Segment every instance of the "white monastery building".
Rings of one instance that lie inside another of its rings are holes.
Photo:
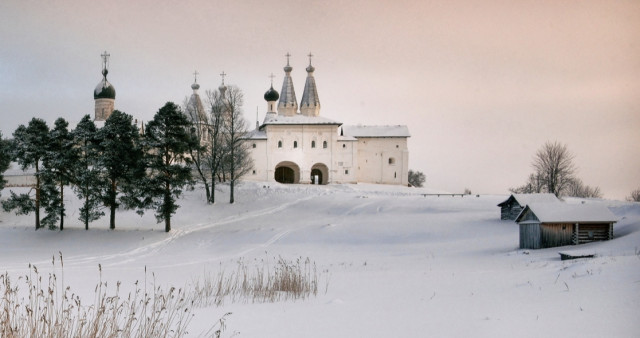
[[[317,184],[340,183],[372,183],[408,185],[408,149],[407,140],[410,136],[407,126],[403,125],[385,126],[368,126],[364,125],[348,126],[320,115],[321,106],[314,77],[315,68],[311,64],[311,54],[302,98],[298,106],[291,73],[293,69],[289,64],[289,54],[287,54],[287,64],[284,68],[285,74],[281,94],[272,87],[263,95],[267,103],[267,112],[262,124],[257,124],[256,129],[249,132],[244,138],[247,143],[253,162],[253,168],[242,179],[254,181],[275,181],[283,183]],[[95,122],[105,121],[114,109],[115,97],[115,89],[107,80],[109,54],[105,52],[102,56],[103,60],[103,78],[94,90],[95,110]],[[196,80],[191,87],[193,92],[188,104],[196,108],[200,114],[205,113],[198,91],[200,87]],[[226,89],[223,82],[219,89],[223,95]]]
[[[245,136],[254,164],[254,169],[245,176],[244,180],[263,181],[275,181],[283,183],[306,183],[317,184],[361,182],[404,185],[408,185],[408,149],[407,140],[410,136],[407,126],[402,125],[390,126],[346,126],[339,122],[323,117],[320,113],[321,107],[314,75],[315,68],[309,63],[306,80],[300,105],[298,105],[291,75],[292,68],[289,64],[289,54],[287,54],[287,64],[284,68],[285,74],[280,95],[272,86],[264,95],[267,105],[267,112],[263,122]]]

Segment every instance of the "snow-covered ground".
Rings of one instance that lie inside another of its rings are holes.
[[[115,231],[108,231],[108,216],[91,224],[88,232],[77,219],[78,201],[70,197],[64,231],[33,230],[33,215],[21,216],[0,212],[0,270],[16,277],[27,273],[29,262],[46,271],[61,268],[52,266],[52,256],[64,255],[64,283],[90,301],[99,277],[98,264],[102,265],[102,280],[121,281],[124,288],[131,287],[138,280],[154,280],[156,285],[180,287],[205,274],[223,269],[234,270],[239,259],[248,262],[274,262],[280,257],[294,261],[299,258],[314,260],[320,272],[320,289],[317,296],[304,300],[257,304],[227,302],[223,306],[197,309],[189,330],[195,337],[228,311],[226,336],[249,337],[576,337],[640,337],[640,203],[589,199],[585,202],[606,204],[620,220],[614,227],[615,240],[571,247],[536,250],[518,250],[518,226],[510,221],[501,221],[498,205],[507,195],[435,196],[423,196],[429,190],[401,187],[358,184],[319,186],[266,183],[243,183],[237,191],[235,204],[229,205],[226,187],[217,193],[218,203],[206,206],[201,189],[186,193],[172,222],[173,230],[166,234],[150,212],[141,217],[130,211],[117,213]],[[561,261],[558,251],[583,250],[597,252],[597,258]],[[1,198],[7,198],[9,189],[4,189]],[[576,199],[569,199],[566,203],[582,203]]]

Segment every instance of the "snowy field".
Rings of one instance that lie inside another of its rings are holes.
[[[214,205],[205,205],[202,190],[189,191],[180,201],[181,207],[172,220],[173,229],[168,235],[150,212],[141,217],[130,211],[119,212],[116,217],[116,231],[108,231],[108,216],[91,224],[88,232],[77,218],[78,200],[69,199],[64,231],[34,230],[33,215],[23,216],[0,212],[0,270],[15,278],[28,273],[29,262],[44,271],[61,273],[59,266],[52,266],[52,257],[64,256],[64,282],[88,304],[99,280],[98,263],[102,268],[102,280],[121,281],[123,289],[132,288],[137,280],[153,285],[184,287],[198,277],[224,269],[234,270],[239,260],[247,262],[275,262],[280,257],[291,261],[308,258],[317,264],[320,279],[318,295],[309,299],[271,303],[227,302],[221,306],[197,309],[188,331],[198,337],[225,313],[230,312],[223,337],[640,337],[640,203],[588,199],[586,203],[604,203],[620,220],[614,227],[615,240],[578,246],[535,250],[518,250],[518,226],[510,221],[501,221],[498,205],[508,195],[434,196],[423,196],[429,190],[377,185],[337,185],[321,186],[244,183],[238,188],[235,205],[229,205],[227,187],[217,193],[218,202]],[[558,252],[568,250],[594,251],[596,258],[561,261]],[[4,189],[1,198],[9,196],[9,189]],[[577,199],[569,199],[567,203],[582,203]]]

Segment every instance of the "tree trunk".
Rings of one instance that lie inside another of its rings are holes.
[[[115,229],[115,223],[116,203],[116,184],[115,180],[112,180],[111,193],[112,191],[112,197],[110,209],[110,229],[113,230]]]
[[[170,210],[172,201],[171,200],[171,196],[170,183],[167,181],[165,184],[165,194],[164,199],[165,209],[164,213],[166,214],[164,215],[165,221],[165,232],[170,232],[171,228],[171,221],[170,223],[171,214]]]
[[[234,185],[235,181],[234,179],[230,179],[230,204],[233,204],[234,202]]]
[[[89,225],[89,210],[88,212],[89,198],[87,193],[88,191],[88,186],[85,191],[85,211],[84,216],[85,230],[88,230],[89,228],[88,223]]]
[[[38,163],[36,160],[36,184],[35,211],[35,215],[36,221],[35,228],[37,231],[40,227],[40,196],[41,198],[40,189],[41,189],[40,184],[40,179]]]
[[[215,174],[212,172],[211,193],[210,202],[211,204],[215,204],[215,187],[216,181]]]
[[[60,221],[60,230],[62,231],[64,228],[64,200],[63,202],[64,194],[64,186],[61,179],[60,184],[60,203],[59,207]]]

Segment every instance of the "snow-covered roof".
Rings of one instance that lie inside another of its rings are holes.
[[[605,205],[591,204],[579,204],[575,205],[562,203],[533,203],[526,206],[516,219],[518,223],[530,209],[541,223],[565,223],[588,222],[604,222],[602,223],[618,222],[616,217]]]
[[[266,140],[267,138],[266,132],[263,130],[258,130],[254,129],[254,130],[248,132],[242,139],[246,139],[248,140],[250,139],[255,140]]]
[[[407,125],[378,125],[380,126],[373,125],[346,125],[342,127],[344,136],[361,137],[377,138],[394,137],[410,137],[410,134]]]
[[[293,116],[284,116],[276,114],[267,114],[263,123],[263,125],[341,125],[342,123],[326,118],[318,116],[307,116],[298,114]]]
[[[341,135],[339,136],[338,137],[338,141],[357,141],[357,138],[350,136],[345,136]]]
[[[517,201],[520,206],[525,206],[532,203],[556,203],[561,202],[554,194],[548,193],[535,193],[531,194],[513,194],[506,200],[497,205],[500,206],[507,203],[512,199],[515,199],[516,203]]]

